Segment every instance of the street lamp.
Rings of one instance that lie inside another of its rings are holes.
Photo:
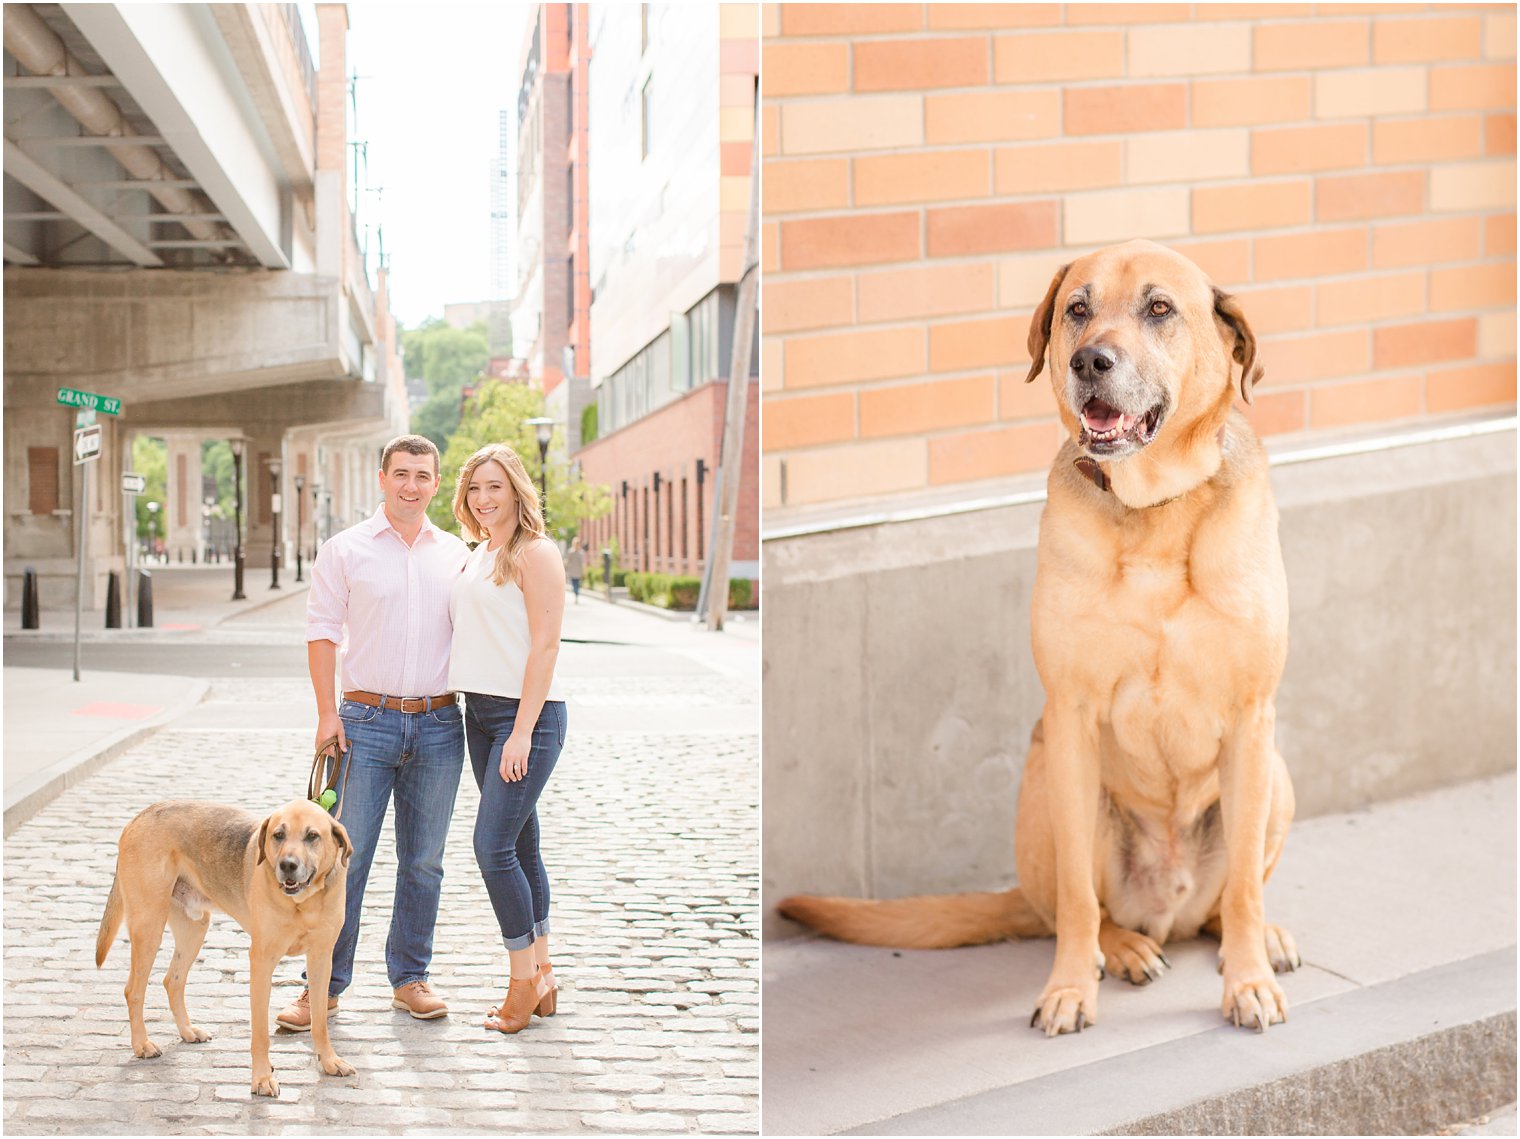
[[[244,442],[241,438],[230,440],[234,459],[235,483],[234,590],[231,600],[240,600],[247,599],[243,588],[244,566],[244,559],[242,517],[242,495],[243,491],[242,464]]]
[[[304,524],[304,496],[305,476],[297,473],[294,477],[294,483],[297,494],[297,504],[298,512],[296,540],[295,544],[296,556],[296,574],[295,581],[299,583],[303,581],[302,568],[302,547]]]
[[[542,509],[547,525],[547,454],[552,435],[555,420],[549,417],[540,416],[528,419],[524,422],[535,429],[540,456],[540,478],[542,501]]]
[[[268,462],[271,479],[271,508],[272,514],[271,559],[272,578],[270,589],[274,590],[281,588],[279,583],[280,543],[281,500],[280,487],[281,464],[279,458],[271,458]]]
[[[313,498],[313,545],[311,549],[311,558],[313,565],[317,554],[317,549],[323,540],[320,519],[320,505],[323,492],[321,485],[313,480],[311,491]]]
[[[155,501],[150,501],[145,504],[149,514],[149,556],[156,560],[156,538],[157,526],[156,519],[160,504]]]
[[[212,522],[212,508],[215,502],[214,497],[208,496],[203,499],[203,520],[205,536],[204,543],[204,560],[208,565],[212,560],[212,547],[213,543]]]

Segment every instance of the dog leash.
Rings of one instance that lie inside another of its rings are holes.
[[[338,739],[335,735],[323,741],[316,750],[308,780],[308,798],[328,811],[335,819],[340,821],[343,801],[342,793],[345,789],[350,766],[346,761],[346,754],[339,750]],[[331,801],[323,801],[331,794]]]

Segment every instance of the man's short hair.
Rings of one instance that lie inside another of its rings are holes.
[[[413,434],[407,434],[392,439],[386,446],[382,455],[381,472],[387,472],[390,457],[397,451],[403,451],[409,454],[419,456],[429,455],[433,458],[436,478],[441,472],[441,462],[438,449],[432,441],[424,436]]]

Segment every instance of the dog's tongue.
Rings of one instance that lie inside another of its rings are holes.
[[[1118,427],[1122,430],[1127,430],[1133,423],[1136,417],[1127,416],[1100,400],[1094,399],[1087,404],[1083,411],[1083,418],[1087,427],[1094,433],[1103,433]]]

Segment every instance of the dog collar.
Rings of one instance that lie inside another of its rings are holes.
[[[1094,484],[1102,492],[1111,493],[1111,481],[1099,462],[1091,457],[1084,455],[1076,459],[1073,464],[1081,474]],[[1144,509],[1150,509],[1168,504],[1179,499],[1184,495],[1179,495],[1147,505]],[[1218,441],[1222,449],[1225,441],[1226,429],[1223,425],[1218,432]]]

